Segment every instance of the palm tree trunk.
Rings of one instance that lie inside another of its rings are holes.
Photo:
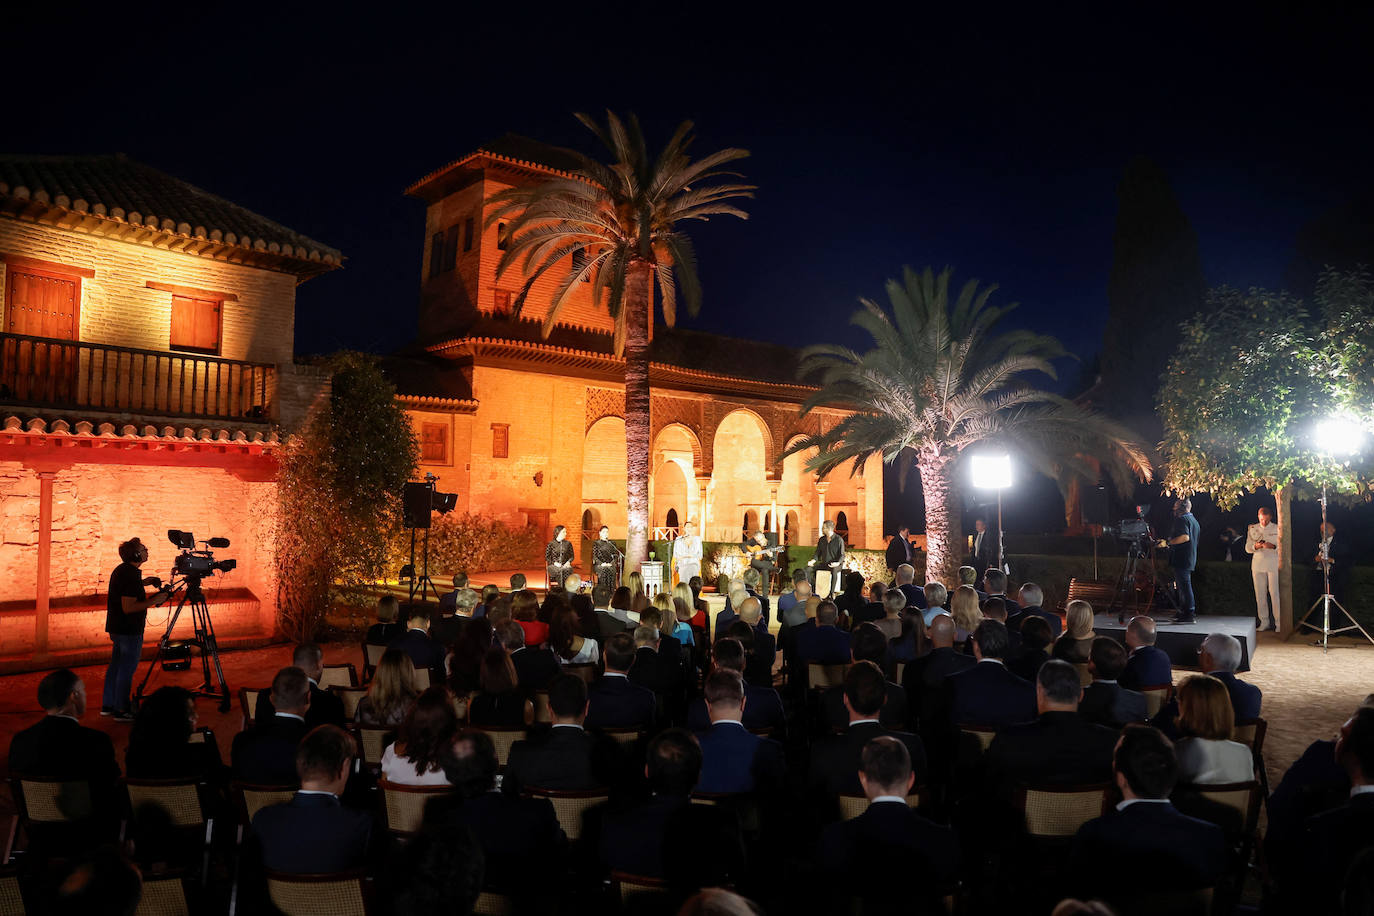
[[[955,462],[953,456],[937,455],[922,455],[917,459],[925,505],[927,559],[925,577],[926,581],[938,581],[954,587],[958,584],[958,571],[964,557],[964,539],[957,484],[953,473]]]
[[[627,537],[625,574],[635,570],[647,558],[649,514],[650,406],[649,362],[648,354],[649,340],[648,326],[650,311],[653,307],[652,284],[652,266],[646,261],[634,261],[628,269],[623,302],[626,324],[624,349],[625,361],[625,409],[627,488]]]

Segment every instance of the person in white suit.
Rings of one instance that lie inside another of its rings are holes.
[[[1257,606],[1256,623],[1258,627],[1276,632],[1280,629],[1279,622],[1280,611],[1279,582],[1278,527],[1273,518],[1273,511],[1267,507],[1259,507],[1258,512],[1258,523],[1248,526],[1245,549],[1252,557],[1252,577]],[[1268,626],[1263,625],[1267,616]]]
[[[692,577],[700,575],[703,556],[703,547],[701,539],[695,532],[695,524],[689,520],[683,525],[682,534],[673,542],[673,561],[678,573],[679,582],[688,583]]]

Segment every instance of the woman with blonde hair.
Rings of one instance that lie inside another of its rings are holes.
[[[687,584],[680,582],[673,588],[671,598],[673,619],[675,624],[670,633],[685,645],[695,646],[695,641],[692,620],[693,616],[691,591]]]
[[[1085,664],[1089,661],[1092,643],[1097,635],[1093,629],[1094,613],[1091,604],[1085,600],[1077,599],[1068,603],[1065,610],[1066,618],[1065,633],[1056,642],[1052,657],[1076,664]]]
[[[626,583],[631,593],[631,601],[630,610],[637,614],[642,611],[651,604],[645,591],[642,573],[638,569],[626,576]]]
[[[413,663],[407,653],[399,649],[387,649],[381,657],[367,695],[360,700],[356,710],[356,718],[359,725],[376,726],[397,726],[403,722],[411,705],[419,693],[415,683],[415,675]]]
[[[950,600],[950,612],[956,627],[956,644],[968,640],[983,618],[980,608],[976,590],[972,586],[962,585],[954,592]]]
[[[1195,675],[1183,679],[1177,691],[1179,713],[1177,724],[1182,737],[1175,745],[1178,760],[1180,781],[1197,785],[1245,782],[1253,779],[1255,774],[1253,754],[1247,745],[1231,740],[1234,733],[1234,709],[1225,685],[1217,678],[1207,675]]]

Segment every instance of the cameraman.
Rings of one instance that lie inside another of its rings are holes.
[[[119,544],[118,553],[123,562],[111,573],[108,590],[106,630],[113,644],[112,655],[105,675],[101,711],[101,716],[112,716],[119,722],[133,722],[133,714],[129,705],[132,681],[141,657],[147,609],[164,598],[166,593],[162,587],[150,597],[145,596],[144,585],[160,584],[156,577],[141,578],[140,567],[148,560],[148,549],[137,537]]]

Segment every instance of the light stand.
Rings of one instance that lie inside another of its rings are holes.
[[[1374,643],[1374,639],[1349,613],[1331,593],[1329,548],[1326,540],[1327,510],[1327,488],[1324,482],[1321,500],[1323,541],[1321,561],[1323,572],[1323,594],[1317,599],[1298,623],[1297,628],[1305,627],[1321,634],[1320,644],[1324,653],[1328,652],[1329,637],[1353,630],[1358,630],[1369,642]],[[1334,629],[1331,626],[1331,609],[1333,605],[1350,621],[1350,625]],[[1322,623],[1320,627],[1306,621],[1320,605],[1322,609]]]
[[[1010,455],[974,455],[971,460],[972,480],[974,488],[995,489],[997,493],[998,537],[998,570],[1007,573],[1002,512],[1002,491],[1012,483],[1011,463]]]

